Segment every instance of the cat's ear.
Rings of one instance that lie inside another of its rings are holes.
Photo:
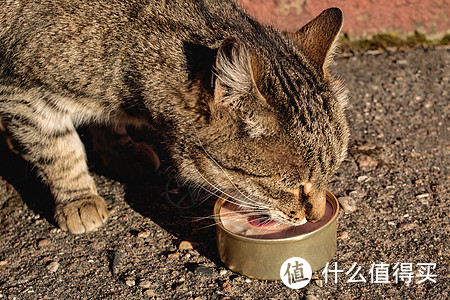
[[[250,52],[244,43],[237,38],[232,36],[223,41],[218,50],[216,59],[214,72],[216,76],[214,90],[214,98],[216,102],[220,102],[225,105],[230,106],[239,107],[242,96],[248,94],[251,90],[253,86],[253,79],[251,63],[251,56]]]
[[[343,16],[342,11],[338,8],[330,8],[326,10],[295,33],[288,34],[294,41],[303,53],[319,71],[323,73],[327,66],[327,61],[333,50],[333,47],[342,27],[343,21]]]

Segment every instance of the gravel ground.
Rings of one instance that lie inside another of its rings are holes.
[[[31,168],[20,159],[1,147],[0,155],[0,298],[13,299],[217,299],[256,299],[261,298],[292,299],[448,299],[450,290],[449,195],[449,89],[450,47],[442,47],[402,51],[385,51],[340,55],[334,70],[346,82],[350,95],[348,114],[352,132],[348,157],[330,183],[329,189],[339,198],[343,208],[339,214],[337,251],[326,272],[314,272],[312,283],[300,290],[290,289],[281,282],[272,282],[250,279],[227,270],[219,260],[215,246],[215,229],[210,218],[198,221],[195,217],[212,215],[213,198],[198,207],[184,210],[175,208],[167,201],[164,192],[167,180],[164,174],[139,184],[128,184],[111,178],[93,165],[93,176],[111,211],[108,223],[97,232],[76,236],[61,232],[52,222],[50,198],[35,180]],[[334,283],[335,267],[344,271],[337,274],[338,284]],[[389,275],[385,283],[382,271],[387,271]],[[350,282],[364,278],[366,282]],[[428,272],[432,277],[423,277]]]

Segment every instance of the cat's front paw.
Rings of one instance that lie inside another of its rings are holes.
[[[87,198],[57,205],[55,212],[55,219],[62,230],[67,230],[74,234],[79,234],[96,230],[99,227],[106,222],[108,215],[106,204],[102,197],[95,195],[87,197]]]

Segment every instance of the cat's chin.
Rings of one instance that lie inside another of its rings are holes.
[[[284,221],[283,224],[287,224],[291,226],[300,226],[306,224],[308,221],[306,217],[298,221],[293,222],[291,221]]]
[[[294,224],[297,226],[302,225],[307,223],[309,221],[305,218],[301,220],[298,222]]]

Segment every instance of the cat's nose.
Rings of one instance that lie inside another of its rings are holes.
[[[304,184],[303,187],[303,192],[305,195],[309,195],[310,191],[311,193],[312,187],[312,183],[310,182],[308,182]]]
[[[305,196],[309,195],[312,189],[312,184],[311,182],[307,182],[298,188],[293,189],[289,189],[288,192],[292,193],[297,201],[300,201],[304,194]]]

